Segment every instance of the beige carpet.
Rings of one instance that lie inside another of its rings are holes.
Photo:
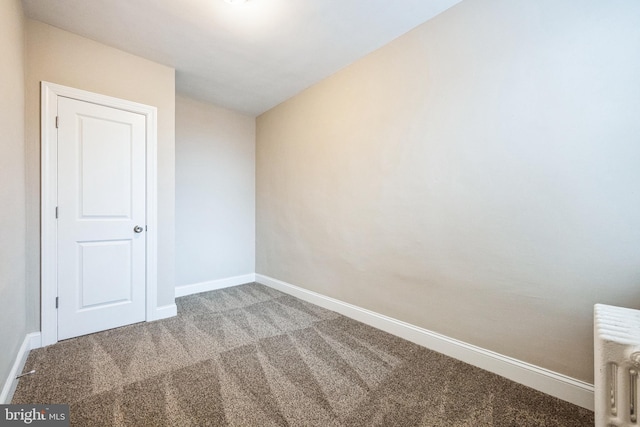
[[[24,370],[36,369],[36,374],[21,378],[12,403],[70,403],[72,425],[83,426],[117,425],[164,426],[464,426],[593,426],[593,413],[372,328],[365,325],[258,284],[246,285],[180,298],[177,317],[151,323],[142,323],[69,340],[31,352]]]

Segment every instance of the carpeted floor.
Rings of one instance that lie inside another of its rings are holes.
[[[151,323],[142,323],[69,340],[31,352],[24,371],[35,369],[37,373],[20,379],[12,403],[70,403],[72,426],[123,425],[156,426],[429,426],[593,426],[593,413],[398,338],[259,284],[249,284],[177,299],[179,316]]]

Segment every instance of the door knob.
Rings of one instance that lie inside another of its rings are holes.
[[[143,227],[139,226],[135,226],[134,228],[134,232],[137,233],[141,233],[143,231]]]

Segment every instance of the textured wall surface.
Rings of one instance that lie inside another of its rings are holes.
[[[0,207],[0,286],[0,375],[0,389],[2,388],[26,334],[25,235],[26,224],[25,209],[25,152],[24,129],[24,20],[20,0],[6,0],[0,2],[0,92],[3,98],[0,107]]]
[[[254,273],[255,269],[255,118],[178,95],[176,99],[176,286],[187,285]]]
[[[595,302],[640,308],[640,167],[640,54],[640,2],[629,0],[604,1],[544,0],[539,1],[467,0],[257,118],[257,272],[585,381],[593,381],[592,308]]]

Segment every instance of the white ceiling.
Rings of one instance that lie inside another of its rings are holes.
[[[177,92],[250,115],[258,115],[401,35],[462,0],[250,0],[245,4],[232,5],[220,0],[23,0],[26,16],[120,49],[175,68]]]

